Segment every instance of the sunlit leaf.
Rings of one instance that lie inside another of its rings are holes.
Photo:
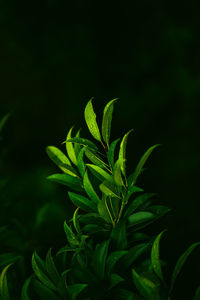
[[[107,145],[109,145],[109,141],[111,128],[112,115],[114,106],[114,102],[119,98],[117,98],[108,102],[104,109],[103,113],[102,126],[102,135],[103,139]]]
[[[117,139],[111,143],[111,144],[108,150],[107,155],[108,161],[111,167],[115,166],[114,165],[114,155],[116,146],[120,139],[119,137],[118,139]]]
[[[79,207],[85,211],[92,212],[92,211],[96,211],[97,209],[97,208],[96,204],[87,198],[83,196],[72,192],[68,192],[69,197],[71,200],[75,205],[75,206]]]
[[[200,242],[197,242],[189,246],[187,250],[181,255],[177,262],[173,271],[172,276],[169,292],[170,295],[174,286],[175,281],[181,270],[184,264],[193,250],[198,246],[200,245]]]
[[[74,149],[76,157],[77,159],[79,154],[80,153],[81,147],[82,146],[78,143],[74,143]],[[76,138],[80,138],[80,133],[81,129],[79,129],[76,134],[75,137]]]
[[[79,207],[74,211],[73,216],[73,223],[74,227],[78,234],[79,233],[80,235],[81,232],[78,220],[78,215]]]
[[[103,219],[105,219],[106,222],[111,223],[112,223],[111,217],[108,211],[107,206],[108,208],[107,203],[107,197],[108,196],[104,195],[98,204],[97,207],[99,214]]]
[[[113,177],[107,172],[101,168],[95,165],[91,164],[87,164],[87,166],[91,169],[89,170],[94,171],[95,176],[101,180],[102,181],[106,180],[112,183],[114,183]]]
[[[86,171],[83,178],[83,182],[84,188],[86,192],[90,198],[90,199],[96,203],[99,203],[100,200],[99,197],[95,191],[90,181],[88,176],[87,171]]]
[[[113,175],[115,183],[120,186],[124,186],[124,184],[121,173],[121,161],[118,159],[115,163],[113,169]]]
[[[101,141],[101,137],[100,133],[99,128],[96,121],[96,115],[93,109],[92,100],[91,98],[90,100],[87,104],[85,108],[84,114],[85,116],[85,120],[89,130],[92,135],[96,140]]]
[[[85,172],[85,167],[86,169],[85,164],[83,159],[84,155],[84,153],[86,148],[85,146],[80,150],[77,160],[77,166],[78,170],[82,177],[84,176]]]
[[[120,144],[119,157],[120,164],[121,166],[121,170],[124,176],[126,176],[126,149],[127,141],[129,134],[134,130],[132,129],[125,134]]]
[[[86,146],[92,150],[97,151],[98,151],[98,147],[91,141],[87,139],[78,137],[73,137],[75,138],[71,138],[65,141],[64,143],[76,143],[83,146]]]
[[[66,138],[66,149],[69,157],[72,162],[76,165],[77,165],[77,159],[73,144],[73,143],[68,141],[71,139],[71,135],[73,128],[73,126],[69,131]]]
[[[94,164],[97,166],[98,166],[104,169],[105,168],[107,168],[107,166],[104,162],[97,154],[92,151],[91,152],[88,148],[85,150],[85,154],[88,159]]]
[[[107,196],[120,198],[121,197],[117,195],[117,191],[115,190],[115,186],[109,182],[108,181],[104,181],[103,183],[99,185],[100,190]]]
[[[152,246],[151,255],[151,260],[152,266],[154,271],[157,275],[162,281],[164,280],[163,277],[159,255],[160,249],[159,251],[160,245],[160,241],[161,237],[166,230],[163,230],[156,238]]]
[[[65,185],[73,190],[79,191],[83,191],[82,183],[80,179],[77,177],[72,176],[67,174],[61,174],[57,173],[59,174],[53,174],[47,177],[48,180],[59,183]]]
[[[10,264],[6,266],[2,271],[0,275],[0,295],[2,300],[9,300],[10,298],[8,287],[7,278],[7,274],[8,268],[13,264]]]
[[[153,146],[148,149],[141,158],[134,172],[134,174],[132,178],[132,185],[134,185],[135,184],[137,179],[140,174],[145,163],[152,152],[156,147],[160,146],[160,144],[157,144]]]

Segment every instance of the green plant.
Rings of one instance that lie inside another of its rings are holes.
[[[117,139],[110,143],[111,126],[113,109],[117,99],[111,101],[104,107],[101,131],[97,123],[91,99],[87,104],[85,110],[85,120],[91,134],[97,143],[82,137],[79,130],[73,135],[73,126],[67,134],[66,140],[62,143],[66,148],[67,155],[55,146],[48,146],[46,150],[49,157],[59,168],[62,172],[48,176],[48,180],[65,185],[69,188],[68,197],[74,207],[74,211],[69,221],[64,223],[64,229],[67,241],[65,246],[53,255],[51,248],[47,253],[45,258],[41,258],[35,251],[32,257],[33,274],[23,284],[21,300],[48,299],[56,300],[79,299],[84,300],[117,299],[140,300],[144,299],[155,300],[173,300],[173,289],[175,281],[189,255],[200,243],[194,243],[181,255],[176,264],[169,285],[165,279],[162,271],[167,266],[166,262],[160,259],[160,240],[166,229],[156,235],[149,235],[144,231],[153,223],[170,211],[166,206],[155,204],[156,193],[145,193],[143,189],[137,185],[138,178],[144,170],[144,165],[154,149],[158,147],[158,144],[151,147],[143,154],[132,174],[127,174],[126,146],[128,138],[132,130],[128,131],[121,140]],[[0,279],[0,290],[1,300],[9,300],[7,282],[5,276],[8,266],[2,272]],[[194,300],[199,299],[200,289],[198,287]]]

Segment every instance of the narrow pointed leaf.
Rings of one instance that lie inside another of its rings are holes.
[[[72,300],[76,300],[76,299],[81,292],[89,285],[87,284],[75,284],[71,285],[68,285],[67,290],[70,295]]]
[[[131,214],[139,208],[143,208],[144,204],[148,201],[149,203],[149,199],[150,199],[157,194],[153,193],[142,193],[144,194],[140,195],[134,199],[132,201],[128,207],[127,208],[125,214],[125,216],[129,216]]]
[[[113,271],[114,267],[118,260],[126,254],[129,252],[127,251],[115,251],[111,253],[108,257],[106,265],[107,271],[108,275],[109,274]]]
[[[32,276],[30,276],[25,282],[23,285],[22,290],[21,296],[21,300],[31,300],[31,298],[29,296],[28,289],[30,285],[31,279],[32,281]]]
[[[197,242],[195,243],[188,247],[188,248],[180,257],[177,262],[173,271],[172,276],[170,287],[169,293],[170,295],[174,286],[175,281],[181,270],[184,264],[191,253],[196,247],[200,245],[200,242]]]
[[[95,250],[92,262],[92,267],[93,267],[95,272],[100,279],[103,280],[105,271],[105,267],[107,256],[109,244],[109,240],[106,241],[101,243],[97,245]]]
[[[74,143],[84,146],[86,146],[92,150],[97,151],[98,151],[98,147],[91,141],[87,139],[78,137],[73,137],[75,138],[71,138],[65,141],[64,143]]]
[[[100,133],[99,128],[96,121],[96,115],[93,109],[92,100],[91,98],[90,100],[87,104],[85,108],[84,114],[85,116],[85,120],[89,130],[93,137],[97,140],[101,142],[101,137]]]
[[[112,273],[110,277],[110,284],[109,289],[111,289],[121,282],[125,281],[126,280],[117,274],[116,273]]]
[[[90,161],[94,164],[104,169],[105,168],[107,168],[106,162],[105,164],[104,162],[97,154],[92,151],[91,151],[87,148],[85,152],[85,154]]]
[[[55,264],[51,253],[51,249],[49,249],[48,253],[47,251],[46,262],[46,269],[48,273],[49,276],[56,286],[58,284],[60,277],[60,276],[57,269]]]
[[[77,160],[77,166],[78,170],[82,177],[84,176],[85,172],[85,164],[83,159],[86,147],[85,146],[80,150]]]
[[[144,277],[139,275],[133,268],[132,271],[133,281],[136,287],[142,296],[146,299],[151,300],[155,300],[159,299],[159,292],[158,287],[155,283]]]
[[[74,143],[74,149],[76,157],[77,159],[79,154],[80,153],[81,147],[81,145],[77,143]],[[76,138],[80,138],[80,133],[81,129],[79,129],[76,134],[75,137]]]
[[[114,155],[117,144],[119,142],[120,138],[117,139],[111,143],[111,144],[108,150],[107,155],[108,161],[111,167],[115,166],[114,165]]]
[[[41,282],[49,288],[53,290],[56,290],[56,288],[52,281],[50,280],[44,272],[45,272],[44,270],[45,266],[44,263],[41,263],[41,260],[35,251],[32,256],[32,267],[34,271],[35,274]]]
[[[147,211],[140,211],[142,212],[137,212],[132,215],[129,216],[128,219],[130,225],[132,226],[140,224],[148,221],[153,219],[154,217],[155,219],[155,214],[152,213]]]
[[[64,223],[64,230],[68,241],[71,247],[75,247],[79,246],[79,242],[76,236],[73,232],[70,226],[69,227],[65,221]],[[68,249],[69,248],[65,249],[68,250]]]
[[[72,202],[78,207],[79,207],[85,211],[92,212],[97,210],[97,208],[96,204],[87,198],[83,196],[72,192],[68,192],[68,194]]]
[[[115,190],[115,186],[109,182],[108,181],[104,181],[103,183],[99,185],[100,190],[107,196],[121,198],[117,195],[117,191]]]
[[[94,173],[98,179],[99,178],[102,181],[106,180],[112,183],[114,182],[113,177],[107,172],[101,168],[95,165],[91,164],[87,164],[88,167],[93,171],[94,171]]]
[[[77,177],[72,176],[67,174],[61,174],[57,173],[59,174],[53,174],[47,177],[48,180],[59,183],[65,185],[70,188],[77,191],[83,191],[82,183],[80,179]]]
[[[145,163],[152,152],[156,147],[160,146],[160,144],[157,144],[153,146],[148,149],[141,158],[134,172],[134,174],[132,178],[132,184],[130,185],[134,185],[135,184],[137,179],[140,174]]]
[[[69,141],[71,138],[71,132],[72,134],[73,126],[69,131],[66,138],[66,148],[68,155],[70,159],[73,163],[73,164],[77,165],[77,159],[76,154],[74,148],[74,146],[72,142],[69,142]]]
[[[50,289],[39,281],[38,280],[34,280],[33,282],[34,284],[34,289],[39,296],[41,300],[61,300],[59,296],[58,296]]]
[[[104,195],[98,204],[97,207],[99,214],[106,222],[111,223],[112,223],[112,220],[108,210],[107,201],[106,203],[107,199],[107,197],[108,196]]]
[[[116,250],[124,250],[126,249],[128,244],[127,239],[126,225],[124,221],[120,221],[122,222],[118,222],[114,228],[112,230],[110,237],[113,243]]]
[[[156,238],[152,246],[151,255],[151,261],[153,269],[156,274],[162,281],[164,280],[162,271],[161,266],[161,264],[159,256],[160,240],[163,234],[166,230],[163,230]]]
[[[73,218],[73,223],[75,230],[76,228],[77,233],[79,233],[80,235],[81,232],[78,219],[78,215],[79,207],[74,211]]]
[[[119,98],[117,98],[108,102],[104,109],[103,113],[102,128],[102,135],[103,139],[107,145],[109,145],[109,141],[111,128],[112,115],[114,106],[114,102]]]
[[[2,271],[0,275],[0,291],[1,299],[4,300],[10,300],[9,292],[8,288],[7,279],[7,272],[8,268],[13,264],[10,264],[6,266]]]
[[[90,198],[90,199],[96,203],[99,203],[100,200],[91,183],[88,176],[87,171],[86,171],[83,178],[83,182],[84,188],[86,192]]]
[[[115,163],[113,169],[113,175],[115,183],[120,186],[124,186],[124,183],[122,178],[121,171],[122,164],[120,160],[118,159]]]
[[[126,149],[127,141],[129,134],[134,130],[132,129],[127,133],[125,134],[122,140],[120,145],[119,156],[119,160],[121,164],[121,169],[124,176],[126,176]]]

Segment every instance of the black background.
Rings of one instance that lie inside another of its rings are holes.
[[[135,131],[130,135],[127,148],[128,170],[131,172],[141,156],[148,147],[158,143],[163,144],[153,153],[146,166],[147,170],[139,180],[139,185],[144,187],[146,192],[158,192],[158,202],[173,209],[154,231],[158,233],[164,228],[168,228],[161,247],[162,255],[168,259],[171,268],[180,254],[192,243],[200,240],[200,221],[199,176],[200,166],[199,141],[200,47],[199,28],[200,24],[198,6],[193,2],[136,1],[131,6],[127,3],[105,5],[92,1],[79,3],[75,2],[45,0],[25,1],[2,0],[0,4],[0,58],[1,62],[0,75],[0,117],[10,111],[12,115],[4,131],[4,144],[7,150],[2,167],[1,176],[10,177],[11,187],[5,195],[9,210],[6,216],[8,221],[13,218],[20,219],[31,228],[31,223],[35,217],[37,209],[49,202],[60,204],[55,225],[62,229],[62,223],[66,216],[61,207],[70,208],[66,205],[67,197],[65,188],[46,182],[46,176],[57,170],[45,153],[45,146],[54,145],[63,148],[60,144],[64,141],[69,128],[74,124],[76,130],[83,126],[82,135],[89,138],[84,119],[83,111],[90,97],[95,97],[93,103],[100,124],[103,107],[109,100],[118,97],[119,101],[115,105],[112,127],[112,139],[122,136],[132,127]],[[200,281],[200,249],[198,248],[190,259],[177,283],[181,286],[185,283],[184,292],[191,296]],[[55,237],[51,231],[49,240],[57,237],[57,228]],[[64,237],[60,236],[58,240],[62,245]],[[56,242],[47,242],[46,248],[51,244]],[[40,242],[45,240],[40,236]]]

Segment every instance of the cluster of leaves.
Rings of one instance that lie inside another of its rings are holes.
[[[66,234],[67,244],[53,256],[50,248],[44,260],[35,251],[32,257],[33,274],[23,284],[21,300],[48,299],[56,300],[69,299],[96,300],[113,298],[124,300],[142,299],[157,300],[170,300],[176,278],[189,255],[200,243],[194,243],[180,256],[174,268],[171,278],[170,284],[166,283],[163,274],[163,269],[167,264],[160,259],[160,240],[165,230],[155,236],[150,236],[145,233],[145,228],[170,211],[166,206],[154,204],[156,193],[145,193],[143,189],[136,185],[138,178],[144,169],[144,165],[154,149],[160,145],[151,146],[142,156],[132,174],[127,175],[126,160],[126,148],[128,137],[132,130],[126,133],[122,139],[117,139],[110,143],[111,124],[114,105],[117,99],[112,100],[104,107],[101,132],[97,123],[91,99],[87,104],[85,110],[85,120],[91,134],[98,144],[80,136],[80,130],[73,136],[73,127],[69,130],[65,142],[67,156],[57,147],[47,146],[47,154],[63,173],[52,174],[47,179],[65,185],[70,189],[68,195],[74,207],[74,211],[71,219],[64,223],[64,230]],[[8,264],[2,271],[0,279],[0,290],[1,300],[9,300],[6,273],[10,265]],[[200,291],[198,287],[194,300],[199,299]]]

